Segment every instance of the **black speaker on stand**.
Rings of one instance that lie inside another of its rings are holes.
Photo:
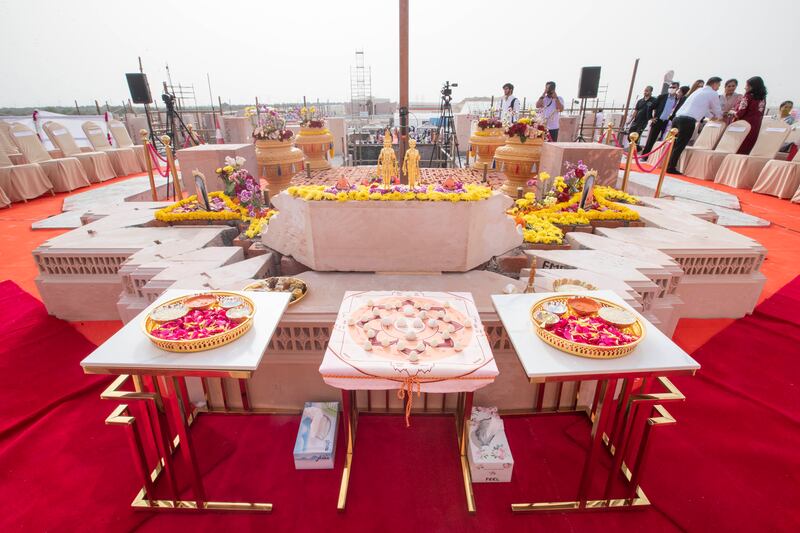
[[[581,119],[578,136],[576,140],[579,142],[587,142],[583,135],[583,131],[585,119],[586,107],[586,99],[597,98],[599,86],[601,66],[588,66],[582,68],[579,83],[578,98],[581,98]],[[595,131],[593,126],[592,132]]]
[[[133,103],[144,105],[145,112],[151,139],[154,147],[156,142],[149,113],[148,105],[153,102],[146,74],[142,73],[126,73],[126,78]]]

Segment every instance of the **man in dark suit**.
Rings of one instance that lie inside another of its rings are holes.
[[[645,154],[649,153],[652,149],[656,142],[666,129],[673,111],[677,108],[680,98],[678,94],[679,86],[678,82],[672,81],[666,93],[658,96],[651,117],[648,117],[651,123],[647,141],[644,151]]]

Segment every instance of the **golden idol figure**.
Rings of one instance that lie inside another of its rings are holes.
[[[399,174],[397,157],[392,146],[392,137],[387,129],[384,138],[383,148],[381,151],[378,158],[377,173],[383,183],[384,187],[388,188],[391,184],[393,178]]]
[[[409,188],[413,188],[419,180],[420,176],[419,164],[420,158],[419,152],[416,148],[416,139],[409,139],[409,147],[405,155],[402,167],[404,173],[407,175]]]

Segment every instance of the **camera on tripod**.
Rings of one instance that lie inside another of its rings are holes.
[[[175,97],[174,95],[164,92],[166,93],[162,94],[162,99],[168,109],[174,109]]]
[[[458,83],[452,83],[452,84],[448,81],[446,81],[441,91],[442,97],[449,100],[452,96],[452,87],[458,87]]]

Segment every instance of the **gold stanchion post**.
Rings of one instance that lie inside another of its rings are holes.
[[[662,187],[667,167],[668,167],[671,156],[673,150],[674,142],[678,132],[677,128],[672,128],[669,133],[667,140],[668,143],[667,152],[662,162],[658,182],[655,190],[654,197],[656,198],[660,197]]]
[[[636,153],[636,148],[637,142],[639,138],[639,133],[634,132],[629,135],[630,143],[622,182],[621,187],[622,192],[626,192],[627,187],[630,173],[631,165]]]
[[[168,165],[173,177],[174,188],[176,200],[180,200],[183,198],[182,191],[171,145],[169,136],[163,134],[161,140],[165,147],[166,154]]]
[[[146,167],[149,179],[152,196],[152,201],[158,201],[157,194],[153,172],[152,161],[150,151],[150,143],[148,139],[148,131],[141,128],[140,133],[143,142],[144,150],[144,156],[146,163]]]
[[[606,140],[605,144],[610,145],[612,144],[613,124],[613,122],[608,122],[606,128]]]

